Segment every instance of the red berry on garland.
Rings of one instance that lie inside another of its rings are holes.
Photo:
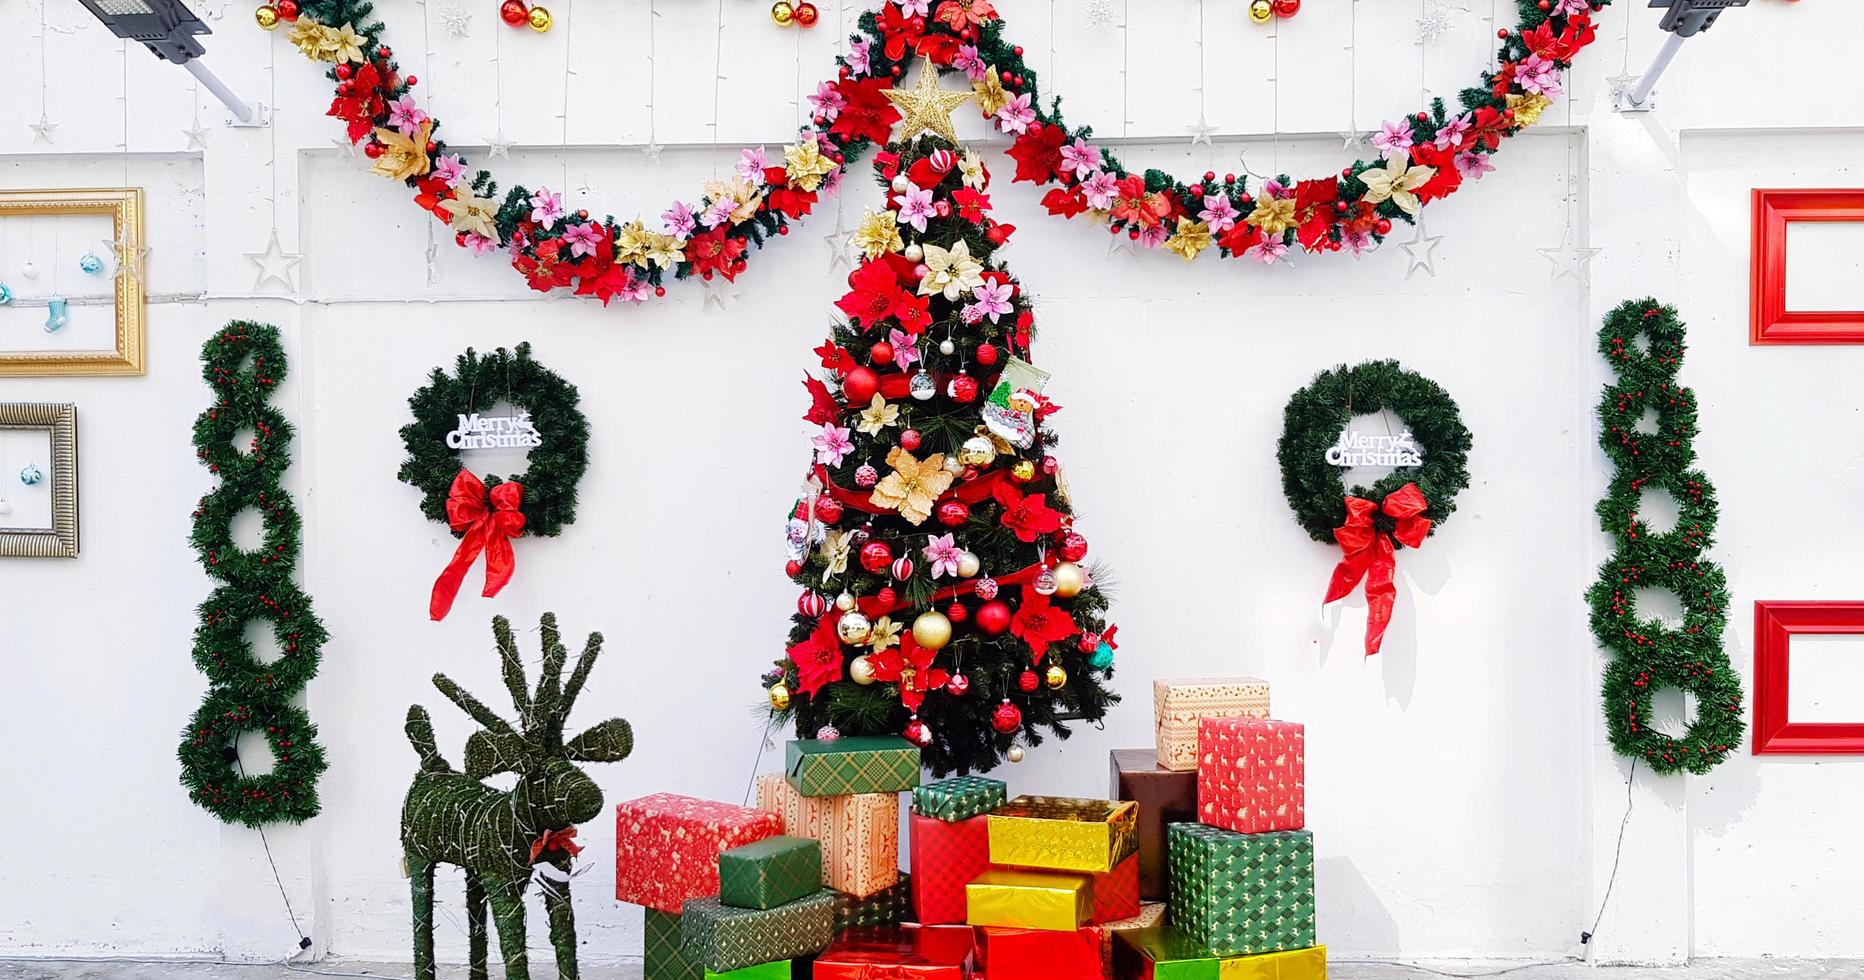
[[[1041,678],[1031,669],[1025,668],[1017,677],[1017,688],[1024,693],[1033,693],[1041,684]]]
[[[1374,228],[1377,234],[1382,236],[1390,234],[1392,227],[1392,223],[1389,219],[1381,217],[1376,222]]]
[[[1063,559],[1070,562],[1078,562],[1084,558],[1088,551],[1088,543],[1085,537],[1076,532],[1070,531],[1063,536],[1060,547],[1060,552]]]
[[[1006,698],[1000,704],[993,712],[991,722],[992,726],[996,731],[1006,734],[1016,731],[1021,725],[1022,718],[1020,710]]]
[[[500,17],[507,25],[515,27],[529,24],[529,9],[524,0],[504,0],[500,8]]]
[[[800,614],[811,619],[817,619],[826,614],[828,607],[828,599],[820,593],[808,589],[799,596],[797,607]]]
[[[384,149],[381,144],[371,141],[364,146],[364,152],[367,157],[371,159],[379,158],[384,151]]]
[[[413,75],[408,75],[405,80],[407,86],[411,88],[418,84],[418,77]],[[586,212],[584,217],[586,221]]]
[[[872,574],[878,574],[886,570],[888,566],[893,560],[892,550],[889,545],[884,542],[871,540],[861,547],[860,556],[860,563],[865,570]]]
[[[851,404],[867,405],[878,391],[879,381],[874,371],[864,366],[856,366],[849,371],[843,382],[843,392]]]
[[[281,19],[290,22],[294,22],[298,20],[301,10],[298,0],[278,0],[274,5]]]
[[[915,715],[908,723],[902,733],[903,737],[908,741],[918,746],[923,747],[929,746],[932,741],[932,731],[930,727],[918,719]]]
[[[334,68],[334,75],[340,80],[349,80],[353,74],[353,70],[346,62],[338,65]],[[291,0],[285,0],[288,4]],[[295,4],[293,6],[295,10]]]
[[[938,504],[935,515],[940,524],[947,527],[958,527],[967,521],[970,515],[970,510],[967,504],[957,499],[948,499]]]
[[[994,344],[985,343],[976,348],[975,356],[978,363],[984,366],[990,366],[997,363],[999,355],[998,349]]]
[[[825,524],[831,525],[836,523],[843,514],[843,506],[840,501],[832,497],[821,497],[816,500],[813,510],[815,518]]]
[[[977,380],[967,374],[962,373],[952,379],[948,387],[948,393],[953,400],[961,404],[967,404],[975,401],[979,394],[979,386]]]
[[[960,673],[953,673],[948,680],[946,687],[947,692],[955,697],[961,697],[968,692],[970,685],[969,679]]]
[[[795,6],[793,14],[794,21],[799,25],[805,28],[813,27],[819,20],[819,9],[812,3],[805,2]]]
[[[1301,5],[1301,0],[1273,0],[1273,10],[1276,17],[1289,18],[1294,16],[1299,12]]]
[[[896,355],[891,344],[884,341],[880,341],[873,344],[869,353],[869,358],[873,363],[883,365],[892,363]]]
[[[976,613],[976,622],[979,629],[989,635],[1001,635],[1010,627],[1011,611],[1005,603],[993,599],[981,606]]]
[[[910,452],[917,450],[921,443],[921,434],[915,429],[904,429],[900,436],[899,443],[902,448]]]

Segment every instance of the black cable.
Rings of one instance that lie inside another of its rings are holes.
[[[308,949],[312,944],[311,939],[304,934],[296,918],[286,890],[272,854],[263,826],[253,828],[258,831],[267,860],[294,930],[299,938],[299,950]],[[242,779],[246,778],[243,762],[239,757],[236,747],[229,745],[228,751],[240,773]]]
[[[1638,759],[1633,757],[1627,778],[1627,789],[1626,808],[1622,818],[1614,855],[1614,860],[1605,891],[1591,930],[1582,932],[1581,943],[1587,946],[1589,959],[1590,941],[1595,936],[1610,898],[1618,871],[1626,832],[1634,803],[1633,790]]]

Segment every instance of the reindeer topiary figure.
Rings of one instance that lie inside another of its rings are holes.
[[[503,679],[519,716],[516,728],[441,673],[432,682],[444,695],[483,727],[466,741],[465,772],[457,772],[439,755],[430,716],[420,705],[411,706],[404,728],[422,762],[403,807],[401,837],[412,884],[415,970],[418,980],[434,980],[433,885],[436,864],[455,864],[465,871],[471,980],[487,978],[487,904],[496,925],[507,980],[529,980],[523,896],[536,864],[549,864],[565,874],[563,882],[543,881],[544,902],[560,980],[578,979],[575,929],[567,874],[575,852],[574,825],[595,818],[604,806],[600,788],[575,762],[619,762],[632,751],[632,731],[625,719],[610,718],[565,741],[564,725],[601,650],[602,636],[592,632],[567,681],[562,678],[567,658],[554,613],[541,616],[543,663],[534,694],[526,691],[526,676],[508,621],[500,615],[493,620]],[[507,792],[488,787],[480,781],[501,772],[517,773],[517,784]]]

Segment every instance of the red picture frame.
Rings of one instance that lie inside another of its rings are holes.
[[[1864,343],[1864,311],[1792,311],[1786,307],[1787,227],[1790,222],[1864,222],[1864,189],[1753,189],[1751,271],[1751,345]]]
[[[1864,754],[1864,723],[1794,723],[1789,720],[1789,680],[1791,638],[1795,635],[1864,635],[1864,601],[1755,601],[1753,754]]]

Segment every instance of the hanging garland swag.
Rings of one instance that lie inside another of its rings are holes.
[[[1277,449],[1284,492],[1299,522],[1314,540],[1338,544],[1344,553],[1330,581],[1325,603],[1344,598],[1364,580],[1369,608],[1366,641],[1367,655],[1378,653],[1395,601],[1395,552],[1398,547],[1418,547],[1455,509],[1455,495],[1468,486],[1467,456],[1473,440],[1453,399],[1436,383],[1387,360],[1328,370],[1292,396],[1284,412],[1284,430]],[[1327,461],[1327,453],[1356,416],[1375,413],[1386,409],[1402,421],[1414,438],[1422,458],[1421,466],[1400,468],[1368,487],[1345,488],[1342,468]]]
[[[553,537],[575,519],[577,486],[588,465],[588,423],[580,408],[577,388],[533,359],[528,342],[482,355],[470,348],[458,357],[453,376],[436,367],[428,385],[417,390],[408,402],[415,420],[399,430],[408,454],[398,472],[399,479],[422,491],[421,511],[430,519],[447,523],[461,543],[437,582],[430,600],[430,617],[444,619],[469,568],[481,552],[487,555],[484,597],[496,596],[516,570],[510,540],[524,534]],[[465,467],[461,449],[449,445],[449,437],[501,401],[526,414],[540,444],[530,447],[527,472],[502,478],[488,474],[482,478]]]

